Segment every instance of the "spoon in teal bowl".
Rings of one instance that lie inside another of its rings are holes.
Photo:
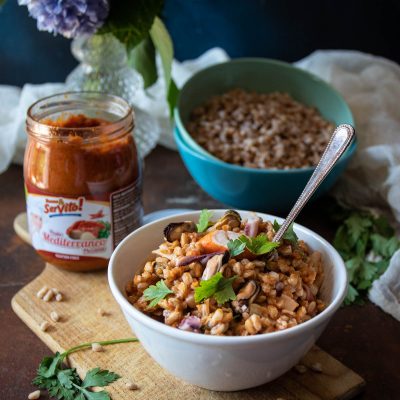
[[[341,156],[349,146],[355,134],[354,128],[350,125],[346,124],[342,124],[337,127],[334,132],[318,164],[300,196],[291,210],[285,220],[276,233],[273,239],[274,242],[279,242],[291,224],[297,217],[300,212],[316,190],[332,169]]]

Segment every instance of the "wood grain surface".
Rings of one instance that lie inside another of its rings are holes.
[[[48,348],[18,317],[11,308],[11,300],[14,295],[42,272],[44,263],[34,250],[16,235],[13,228],[13,222],[16,215],[25,210],[23,172],[21,166],[11,165],[8,170],[0,175],[0,341],[1,345],[0,358],[0,399],[26,399],[29,392],[36,389],[31,383],[40,360],[51,353]],[[356,396],[356,400],[390,400],[399,398],[398,383],[400,379],[398,364],[400,357],[400,323],[368,301],[362,306],[341,307],[334,316],[317,343],[323,349],[362,376],[367,383],[364,391]],[[186,170],[178,154],[159,146],[145,159],[143,202],[146,213],[167,208],[220,208],[225,206],[211,198],[198,187]],[[327,210],[328,199],[321,199],[306,206],[299,217],[298,222],[317,232],[330,242],[337,226],[329,217]],[[47,395],[42,395],[41,400],[49,399]],[[134,399],[137,394],[133,392],[131,398]]]
[[[275,400],[280,397],[286,400],[322,400],[349,399],[360,391],[365,383],[361,377],[325,352],[315,346],[304,358],[301,363],[308,367],[318,363],[322,365],[322,372],[317,372],[309,368],[302,374],[293,370],[274,382],[254,389],[238,392],[213,392],[187,384],[171,376],[150,358],[138,342],[106,346],[104,352],[82,351],[70,355],[68,361],[70,365],[77,368],[79,374],[83,376],[87,370],[97,366],[117,372],[122,378],[111,386],[109,390],[114,399],[168,399],[185,400],[190,399]],[[116,339],[130,337],[132,333],[109,289],[105,272],[87,273],[73,273],[61,270],[47,263],[43,272],[30,283],[19,291],[12,300],[12,308],[29,327],[53,352],[57,351],[61,352],[82,342]],[[54,300],[46,302],[35,295],[44,285],[61,291],[64,298],[60,303]],[[139,386],[139,390],[134,392],[127,390],[124,385],[128,381],[133,381]],[[62,319],[54,323],[50,318],[51,311],[56,311]],[[39,326],[45,320],[51,324],[48,330],[44,333]],[[99,307],[108,313],[102,317],[98,312]]]

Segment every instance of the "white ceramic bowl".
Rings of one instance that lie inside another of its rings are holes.
[[[198,221],[199,212],[189,212],[161,219],[139,228],[124,239],[115,250],[111,258],[108,271],[109,284],[113,295],[120,306],[129,324],[145,349],[160,365],[172,374],[185,381],[208,389],[222,391],[233,391],[257,386],[268,382],[282,375],[297,363],[300,359],[314,344],[345,297],[347,285],[347,275],[343,261],[334,248],[324,239],[305,227],[295,224],[295,230],[299,237],[307,242],[312,249],[322,253],[325,267],[325,276],[321,291],[321,297],[328,305],[324,311],[305,323],[282,331],[252,336],[240,337],[214,336],[188,332],[170,327],[147,316],[127,302],[124,289],[125,285],[143,266],[152,250],[157,248],[163,239],[163,229],[168,223],[189,220]],[[270,215],[258,213],[261,218],[271,220],[276,219],[281,222],[280,218]],[[214,217],[220,217],[226,210],[214,210]],[[249,212],[240,211],[245,219]]]

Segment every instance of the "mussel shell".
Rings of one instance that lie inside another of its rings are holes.
[[[240,226],[241,222],[241,217],[239,213],[237,211],[233,210],[229,210],[224,213],[224,215],[214,224],[213,229],[218,229],[225,225],[230,225],[231,228],[238,227]]]
[[[253,280],[252,280],[248,282],[239,290],[239,292],[237,295],[237,299],[238,301],[243,300],[248,300],[249,304],[251,304],[255,299],[259,293],[260,291],[260,286]]]
[[[174,242],[176,240],[180,240],[182,233],[188,233],[195,232],[196,230],[196,226],[194,222],[190,221],[185,221],[183,222],[171,223],[169,224],[165,227],[163,232],[166,240],[170,242]]]

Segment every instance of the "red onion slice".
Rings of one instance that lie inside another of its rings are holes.
[[[195,316],[189,316],[184,318],[183,318],[178,327],[180,329],[185,331],[194,332],[199,332],[201,327],[201,319]]]
[[[251,237],[256,237],[258,233],[259,224],[260,222],[260,218],[256,216],[250,216],[247,221],[244,230],[246,236]]]

